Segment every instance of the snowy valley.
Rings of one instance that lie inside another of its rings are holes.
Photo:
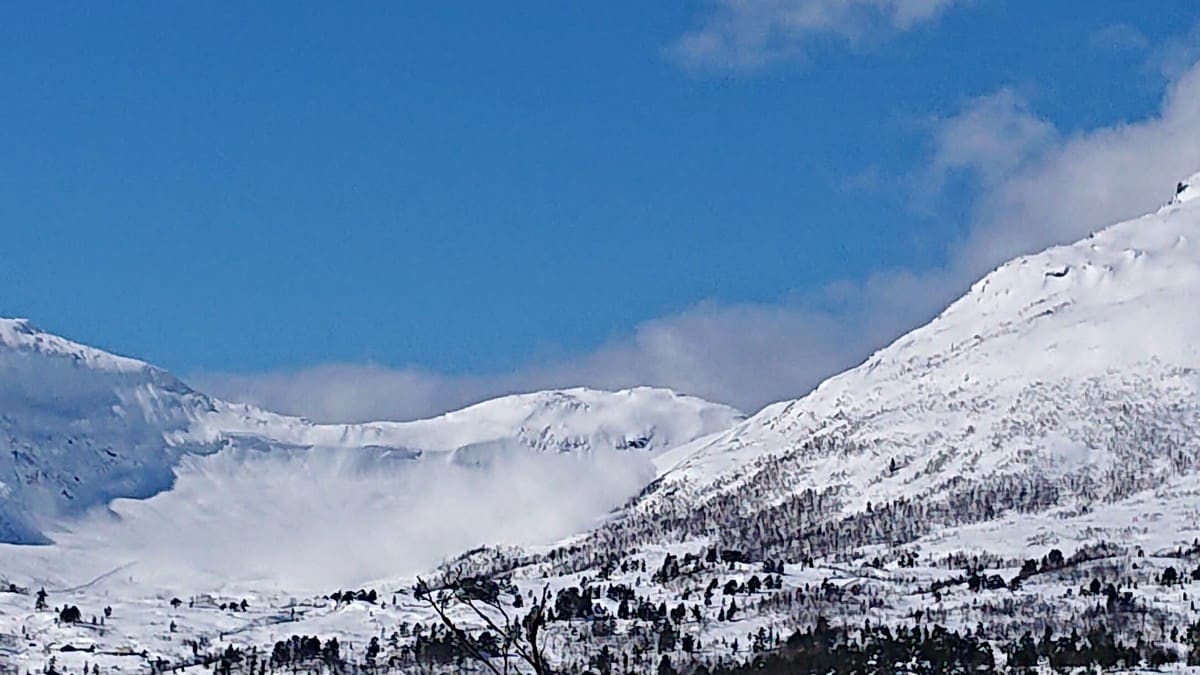
[[[938,672],[949,663],[962,672],[1077,667],[1187,669],[1200,659],[1200,311],[1200,181],[1197,174],[1157,213],[1111,226],[1079,242],[1012,260],[982,279],[939,316],[799,399],[774,404],[748,418],[728,407],[659,389],[603,392],[581,389],[510,396],[420,422],[321,425],[207,397],[157,368],[50,336],[21,321],[0,321],[0,540],[0,671],[146,672],[170,669],[239,672],[365,669],[369,672],[714,672],[800,672],[839,662],[875,672]],[[467,537],[444,531],[459,522],[473,522]]]

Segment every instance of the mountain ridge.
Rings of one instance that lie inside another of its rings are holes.
[[[556,453],[608,449],[656,452],[720,429],[743,416],[732,408],[662,389],[638,388],[612,392],[581,388],[505,396],[425,420],[346,424],[316,424],[304,419],[276,414],[248,404],[229,403],[198,392],[167,371],[137,359],[120,356],[41,331],[25,319],[0,319],[0,438],[7,447],[0,457],[0,542],[48,543],[41,527],[49,520],[79,514],[117,498],[145,498],[172,488],[176,467],[184,456],[208,456],[239,446],[261,449],[301,447],[356,451],[415,460],[427,455],[469,464],[490,461],[495,454],[528,451]]]
[[[950,554],[949,543],[930,550],[925,544],[938,533],[1023,514],[1057,513],[1060,524],[1042,522],[1039,537],[999,536],[976,552],[1016,560],[1052,539],[1069,551],[1106,535],[1126,541],[1129,528],[1144,530],[1135,540],[1152,549],[1192,543],[1186,532],[1164,542],[1156,530],[1135,527],[1138,518],[1155,516],[1115,508],[1157,488],[1171,486],[1179,493],[1162,507],[1182,514],[1200,494],[1192,480],[1200,467],[1200,315],[1186,311],[1200,291],[1200,174],[1182,183],[1175,199],[1157,212],[1107,227],[1077,242],[1020,257],[1000,265],[937,316],[801,398],[776,403],[725,430],[655,456],[659,478],[596,530],[570,538],[548,555],[480,557],[480,570],[517,570],[527,563],[556,573],[593,568],[597,560],[625,555],[658,541],[718,542],[756,557],[857,556],[877,545],[890,549],[885,562],[926,547],[926,555]],[[1121,517],[1107,528],[1086,516],[1105,509]]]

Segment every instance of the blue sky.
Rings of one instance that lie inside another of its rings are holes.
[[[8,5],[0,16],[0,312],[92,344],[139,356],[234,395],[270,379],[323,367],[310,389],[343,374],[352,385],[371,373],[404,394],[369,413],[405,418],[497,393],[535,386],[665,384],[751,407],[806,386],[932,313],[992,257],[1054,242],[1054,233],[986,247],[1002,218],[990,205],[1030,169],[1045,169],[1074,142],[1159,118],[1172,85],[1191,71],[1200,4],[1131,2],[1019,3],[1012,0],[854,0],[841,6],[828,0],[776,0],[750,5],[716,2],[281,4],[248,8],[242,3]],[[777,344],[800,345],[785,357],[814,362],[763,391],[754,391],[755,372],[688,381],[693,373],[742,368],[721,353],[772,349]],[[929,300],[884,318],[876,317],[871,286],[894,272],[942,281],[911,291]],[[679,363],[663,364],[642,344],[660,329],[687,345]],[[261,392],[245,397],[315,416],[366,417],[357,408],[328,414],[315,402],[274,400]],[[972,110],[1001,137],[980,144]],[[424,386],[455,391],[409,403]],[[758,343],[739,335],[763,326]],[[819,21],[797,24],[798,11]]]

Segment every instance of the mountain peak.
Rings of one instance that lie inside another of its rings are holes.
[[[814,495],[830,495],[824,525],[832,531],[856,519],[872,517],[868,505],[916,502],[956,515],[921,532],[971,521],[949,505],[984,495],[1018,510],[1076,506],[1085,510],[1131,498],[1145,490],[1186,480],[1200,465],[1200,407],[1196,404],[1200,383],[1200,317],[1189,310],[1200,291],[1200,178],[1199,174],[1180,191],[1175,205],[1150,215],[1112,225],[1077,242],[1014,259],[987,275],[930,323],[908,333],[855,368],[828,379],[803,399],[775,404],[725,432],[659,456],[660,480],[628,513],[634,523],[737,504],[737,513],[771,512],[785,497],[801,504]],[[772,555],[830,551],[819,540],[792,535],[767,547]],[[988,541],[1002,555],[1026,555],[1021,539],[998,537]],[[1063,543],[1083,542],[1078,529],[1058,523],[1051,530]],[[1104,526],[1112,536],[1130,523],[1124,511]],[[731,520],[724,534],[742,527]]]
[[[65,338],[41,330],[26,318],[0,318],[0,347],[22,353],[35,353],[47,356],[66,358],[93,369],[114,372],[135,372],[151,369],[150,365],[142,361],[114,354],[69,340]]]
[[[302,474],[307,452],[329,453],[355,465],[379,467],[394,459],[440,458],[480,466],[495,458],[526,451],[551,454],[614,450],[657,452],[725,428],[743,416],[732,408],[662,389],[640,388],[616,392],[579,388],[505,396],[426,420],[349,424],[317,424],[246,405],[228,403],[196,392],[164,370],[138,360],[112,354],[40,330],[26,319],[0,319],[0,435],[6,439],[6,452],[0,454],[0,542],[46,542],[47,526],[118,498],[144,499],[172,489],[178,475],[195,475],[198,458],[229,452],[213,461],[222,467],[243,461],[246,449],[265,450],[264,456]]]

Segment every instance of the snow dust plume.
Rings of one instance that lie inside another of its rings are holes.
[[[71,571],[72,579],[120,567],[122,578],[177,592],[242,588],[321,592],[414,575],[466,549],[483,544],[545,544],[589,526],[640,489],[655,474],[647,454],[609,451],[572,454],[533,453],[521,448],[489,448],[485,460],[460,455],[447,460],[413,461],[382,450],[351,451],[315,448],[263,451],[232,447],[214,456],[186,458],[173,489],[147,500],[121,500],[50,535],[58,542],[52,547],[23,547],[50,567]]]

